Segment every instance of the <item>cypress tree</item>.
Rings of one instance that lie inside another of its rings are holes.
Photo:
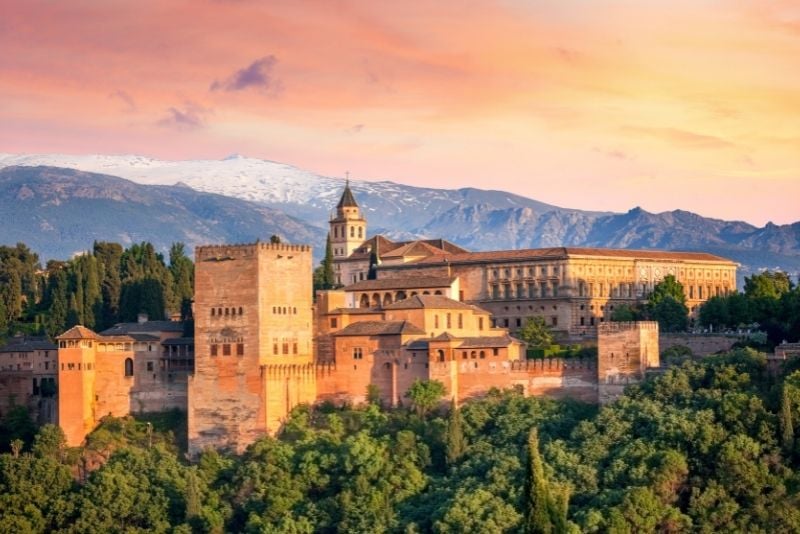
[[[553,532],[553,525],[551,521],[549,512],[550,504],[550,499],[542,461],[539,452],[538,430],[534,427],[530,432],[528,442],[528,458],[526,488],[526,509],[525,530],[526,534],[548,534]]]
[[[787,386],[785,384],[782,390],[781,403],[780,423],[782,435],[781,436],[781,441],[784,451],[787,455],[791,454],[794,449],[795,439],[793,427],[792,405]]]
[[[446,458],[448,466],[453,466],[460,460],[466,448],[466,441],[463,430],[463,419],[461,413],[454,400],[451,404],[450,416],[448,420],[446,439]]]
[[[325,256],[322,263],[322,281],[323,289],[332,289],[335,285],[335,281],[333,263],[333,254],[330,234],[328,234],[326,242]]]

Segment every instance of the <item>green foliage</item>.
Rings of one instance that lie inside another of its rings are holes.
[[[622,304],[615,307],[611,315],[610,320],[616,322],[629,322],[641,320],[644,315],[641,310],[637,307],[626,304]]]
[[[412,402],[417,412],[420,416],[424,416],[440,402],[446,391],[443,383],[437,380],[424,380],[416,379],[406,394]]]
[[[795,342],[800,340],[800,286],[794,285],[786,273],[768,271],[746,278],[745,293],[734,293],[709,299],[700,309],[699,320],[702,326],[716,330],[745,328],[756,325],[767,334],[769,349],[784,340]]]
[[[618,401],[600,408],[575,402],[523,397],[519,391],[493,391],[484,399],[468,402],[445,417],[430,409],[442,398],[438,395],[424,414],[402,409],[383,411],[374,404],[357,410],[303,407],[295,410],[280,437],[259,439],[240,457],[205,450],[193,465],[183,460],[184,437],[175,432],[186,426],[182,414],[172,412],[142,419],[106,417],[81,450],[64,448],[63,434],[54,426],[42,427],[29,451],[0,454],[0,531],[5,532],[380,532],[630,532],[796,532],[800,527],[800,463],[794,431],[800,398],[800,370],[778,377],[767,372],[765,356],[745,348],[721,355],[683,363],[630,388]]]
[[[684,305],[686,299],[683,286],[680,282],[678,282],[674,275],[668,275],[655,285],[653,291],[648,298],[648,306],[653,307],[666,298],[670,298]]]
[[[553,335],[549,328],[542,317],[532,317],[527,319],[524,325],[517,333],[518,337],[527,344],[531,348],[540,348],[547,347],[553,344]]]
[[[658,322],[660,331],[665,332],[673,332],[686,331],[688,324],[688,308],[681,302],[670,296],[666,296],[658,300],[650,309],[650,314],[652,319]]]
[[[452,401],[447,425],[446,444],[446,461],[448,466],[453,466],[460,460],[466,450],[467,444],[463,427],[463,420],[460,410],[455,401]]]

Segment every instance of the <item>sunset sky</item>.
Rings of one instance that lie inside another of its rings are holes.
[[[342,176],[346,170],[360,180],[392,180],[408,184],[453,188],[467,186],[507,190],[560,206],[596,210],[626,211],[637,205],[651,211],[684,209],[719,218],[783,224],[800,220],[800,1],[687,0],[403,1],[96,0],[0,0],[0,153],[132,153],[167,159],[218,159],[233,153],[288,163],[329,176]]]

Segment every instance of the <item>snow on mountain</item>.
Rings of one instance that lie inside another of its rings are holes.
[[[10,166],[55,166],[122,177],[138,183],[152,185],[185,185],[202,192],[215,193],[261,203],[324,228],[331,212],[335,206],[344,185],[344,179],[322,176],[282,163],[245,157],[237,154],[218,160],[164,161],[136,155],[64,155],[60,154],[28,155],[0,154],[0,168]],[[398,229],[420,228],[440,213],[465,204],[482,203],[498,209],[529,207],[542,214],[559,208],[502,191],[484,191],[470,188],[451,190],[413,187],[386,181],[372,182],[353,180],[351,185],[373,229],[409,236],[411,235]]]

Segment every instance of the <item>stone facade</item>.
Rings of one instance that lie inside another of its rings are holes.
[[[736,290],[736,263],[708,253],[566,247],[503,251],[469,252],[443,240],[434,240],[397,244],[381,236],[372,236],[346,256],[334,257],[335,271],[343,274],[339,279],[362,307],[373,307],[379,304],[376,299],[397,299],[421,288],[410,281],[423,279],[456,280],[457,286],[450,297],[481,306],[491,312],[497,326],[516,331],[531,317],[540,317],[563,338],[578,340],[597,337],[597,326],[608,321],[617,307],[642,303],[665,276],[672,275],[683,285],[691,318],[695,318],[700,305],[712,296],[722,295]],[[378,251],[379,262],[375,269],[377,280],[365,281],[371,251]],[[388,280],[405,280],[406,287],[397,284],[388,291],[370,291],[369,285],[388,284]],[[349,188],[344,192],[351,210],[357,210],[357,204]]]
[[[65,432],[68,446],[79,446],[104,415],[123,416],[133,413],[162,411],[175,408],[186,411],[187,401],[186,387],[188,375],[193,371],[192,338],[179,338],[182,332],[182,324],[168,321],[138,323],[122,323],[99,334],[81,326],[74,327],[57,337],[58,347],[58,423]]]
[[[0,348],[0,417],[4,416],[14,405],[25,406],[33,420],[40,424],[57,422],[57,346],[45,338],[36,338],[14,337],[6,345]]]
[[[257,438],[278,429],[295,405],[314,402],[316,389],[312,350],[312,255],[309,246],[258,243],[250,245],[198,247],[196,251],[194,315],[195,321],[195,372],[189,383],[189,404],[188,417],[190,453],[194,454],[207,447],[225,448],[240,452]]]
[[[660,367],[659,354],[659,335],[657,322],[614,322],[600,325],[598,329],[598,399],[600,403],[607,403],[621,395],[627,386],[643,380],[648,369]]]

